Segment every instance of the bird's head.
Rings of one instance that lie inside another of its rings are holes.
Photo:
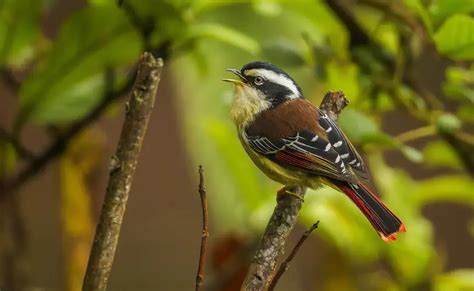
[[[258,61],[246,64],[240,70],[236,69],[227,69],[227,71],[234,73],[239,79],[223,79],[234,84],[234,97],[231,114],[238,125],[242,123],[246,124],[255,118],[256,115],[261,112],[277,106],[291,99],[303,98],[301,90],[294,80],[286,73],[271,63]]]

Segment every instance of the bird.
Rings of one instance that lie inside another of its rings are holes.
[[[244,65],[241,69],[226,69],[236,75],[237,79],[222,79],[224,81],[232,83],[234,91],[230,112],[231,117],[237,128],[238,137],[245,151],[257,167],[271,179],[285,186],[297,186],[316,189],[326,185],[340,191],[350,198],[365,216],[382,239],[387,242],[396,240],[398,233],[406,231],[406,227],[394,213],[388,209],[371,188],[368,171],[361,156],[344,133],[329,116],[304,97],[301,89],[292,77],[272,63],[261,61],[255,61]]]

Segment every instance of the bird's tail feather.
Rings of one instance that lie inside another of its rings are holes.
[[[400,232],[405,232],[406,230],[404,225],[397,216],[390,211],[382,202],[367,186],[362,183],[354,184],[346,182],[337,181],[335,184],[351,199],[364,214],[384,241],[391,241],[396,240],[396,234]]]

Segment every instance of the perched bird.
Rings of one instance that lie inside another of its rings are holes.
[[[236,75],[239,79],[223,79],[234,84],[234,95],[231,110],[231,116],[237,127],[239,139],[253,162],[270,178],[286,186],[295,185],[316,189],[324,184],[341,191],[347,195],[364,214],[383,240],[388,241],[396,240],[396,233],[405,231],[405,226],[382,202],[368,186],[369,175],[361,157],[340,128],[324,113],[303,97],[301,89],[289,75],[271,63],[258,61],[244,65],[241,70],[227,69]]]

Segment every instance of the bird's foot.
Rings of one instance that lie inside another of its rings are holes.
[[[302,202],[304,202],[304,199],[302,195],[296,192],[294,192],[288,189],[288,187],[284,186],[286,187],[284,187],[277,191],[277,201],[279,201],[286,195],[292,196],[295,197]]]

